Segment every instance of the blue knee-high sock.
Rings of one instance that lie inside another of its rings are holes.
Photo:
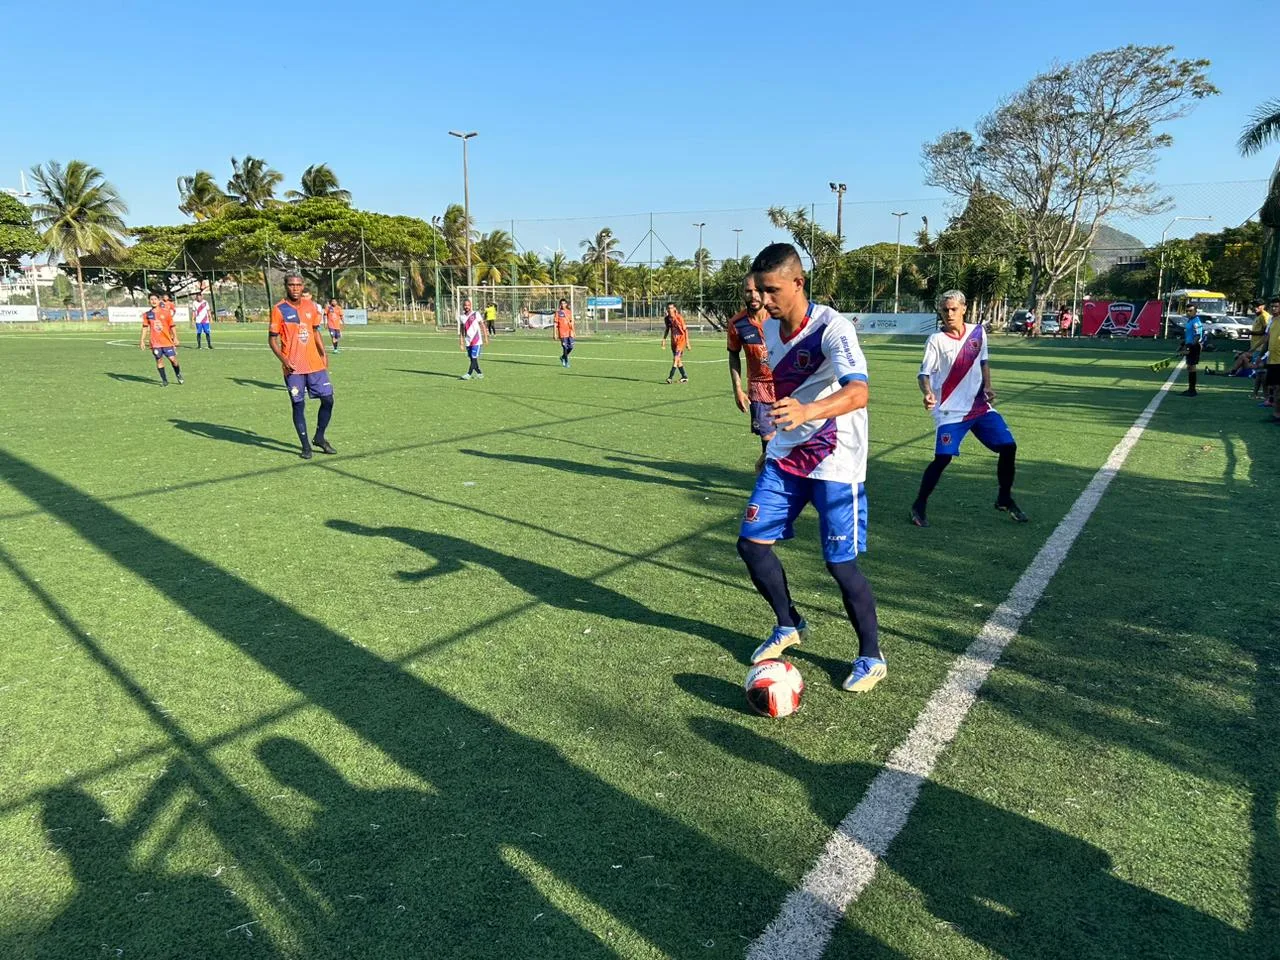
[[[309,440],[307,434],[307,427],[305,413],[305,402],[294,402],[292,405],[292,417],[296,431],[304,447],[309,445]]]
[[[827,568],[840,588],[844,605],[859,641],[859,656],[881,659],[882,655],[878,644],[878,621],[874,597],[869,583],[855,561],[839,563],[826,563]]]
[[[759,543],[740,537],[737,543],[737,549],[747,567],[751,579],[757,590],[773,610],[779,626],[796,627],[802,618],[792,602],[785,572],[771,545]]]
[[[320,441],[324,439],[326,430],[331,418],[334,402],[334,398],[330,396],[321,399],[320,403],[320,407],[317,419],[317,428],[315,436],[316,440]]]

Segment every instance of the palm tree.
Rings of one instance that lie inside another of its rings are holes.
[[[541,259],[535,251],[527,251],[517,260],[518,282],[525,284],[548,284],[551,280],[549,265]]]
[[[475,281],[479,285],[498,285],[506,282],[510,275],[511,266],[516,257],[515,247],[510,234],[506,231],[498,229],[481,237],[472,247]]]
[[[1258,152],[1273,140],[1280,141],[1280,99],[1274,99],[1262,104],[1255,112],[1239,138],[1238,147],[1243,156],[1248,156]]]
[[[448,251],[445,261],[452,265],[465,267],[467,262],[466,249],[467,234],[470,233],[472,241],[476,243],[476,233],[474,229],[474,221],[467,221],[463,206],[459,204],[450,204],[444,213],[440,229]]]
[[[568,273],[569,262],[563,250],[557,250],[550,256],[545,259],[546,267],[550,274],[551,281],[554,283],[561,283]]]
[[[617,249],[618,241],[609,227],[603,227],[596,235],[594,239],[589,238],[581,241],[580,246],[584,251],[582,262],[587,266],[602,266],[604,275],[604,293],[608,295],[608,268],[611,263],[621,262],[623,254]]]
[[[179,211],[201,221],[218,216],[231,201],[218,185],[212,173],[199,169],[194,175],[178,177],[177,185],[180,198]]]
[[[300,177],[301,190],[288,190],[285,195],[291,202],[314,198],[322,198],[333,199],[349,205],[351,200],[351,192],[341,188],[337,176],[327,164],[317,164],[309,166]]]
[[[83,319],[87,317],[81,257],[85,254],[102,252],[117,253],[124,249],[123,235],[127,229],[122,218],[129,208],[99,169],[79,160],[71,160],[64,169],[57,161],[34,167],[32,173],[39,201],[32,206],[33,227],[41,232],[41,240],[52,255],[62,257],[76,268]]]
[[[233,175],[227,183],[227,192],[231,200],[241,205],[257,209],[263,209],[274,201],[275,190],[283,180],[283,175],[268,166],[265,160],[246,155],[242,162],[232,156]]]

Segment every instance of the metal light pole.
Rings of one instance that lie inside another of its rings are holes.
[[[705,222],[691,224],[698,229],[698,249],[695,254],[698,266],[699,286],[699,315],[702,316],[703,312],[704,284],[703,286],[703,258],[701,258],[703,237],[703,229],[706,225]]]
[[[892,212],[891,215],[897,217],[897,237],[895,251],[895,286],[894,307],[893,311],[896,315],[899,311],[900,269],[900,244],[902,217],[908,214],[908,211]]]
[[[1168,232],[1177,221],[1213,221],[1211,216],[1196,217],[1186,216],[1175,216],[1162,231],[1161,244],[1161,253],[1156,294],[1156,300],[1160,307],[1162,314],[1162,337],[1167,337],[1168,329],[1168,316],[1162,302],[1162,290],[1165,252],[1165,244]]]
[[[733,232],[735,233],[735,260],[740,259],[740,235],[743,231],[743,228],[733,228]]]
[[[464,190],[464,227],[466,251],[468,286],[474,285],[472,262],[470,230],[469,205],[469,187],[467,142],[478,135],[477,131],[465,132],[451,130],[448,134],[462,140],[463,154]]]
[[[439,254],[438,245],[443,223],[443,216],[432,216],[432,223],[434,228],[433,237],[433,258],[435,262],[434,277],[435,281],[434,310],[435,321],[438,329],[441,325],[440,311],[441,307],[441,291]]]
[[[837,241],[839,245],[842,241],[842,223],[843,197],[847,189],[847,184],[834,182],[829,182],[829,187],[837,196]]]

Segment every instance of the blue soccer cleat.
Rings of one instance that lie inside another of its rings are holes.
[[[801,619],[797,627],[776,626],[769,638],[756,648],[751,657],[751,663],[756,664],[766,660],[778,658],[789,647],[800,643],[807,635],[807,622]]]
[[[865,657],[860,656],[853,661],[851,673],[842,684],[842,688],[847,691],[860,693],[869,691],[882,679],[887,675],[887,665],[884,659]]]

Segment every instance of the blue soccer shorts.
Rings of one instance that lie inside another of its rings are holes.
[[[291,402],[295,403],[303,402],[308,395],[314,399],[321,399],[333,396],[334,392],[327,370],[310,373],[290,373],[285,378],[285,384],[289,391]]]
[[[481,354],[481,346],[476,345],[466,347],[468,357],[473,360],[479,358]]]
[[[937,428],[935,454],[942,455],[958,456],[961,443],[967,434],[972,431],[974,435],[983,445],[992,450],[1015,443],[1014,438],[1002,416],[994,411],[989,411],[980,417],[967,421],[944,425]]]
[[[575,344],[575,337],[566,337],[561,339],[562,349],[567,352],[571,352],[574,348]]]
[[[171,358],[171,359],[176,357],[176,351],[174,347],[157,347],[152,349],[153,357],[158,360],[164,357]]]
[[[867,501],[864,484],[822,480],[798,476],[782,470],[774,460],[768,460],[759,476],[746,508],[739,533],[740,537],[760,541],[790,540],[794,535],[794,521],[806,504],[812,503],[818,515],[824,558],[829,563],[850,562],[866,549],[867,523]]]

